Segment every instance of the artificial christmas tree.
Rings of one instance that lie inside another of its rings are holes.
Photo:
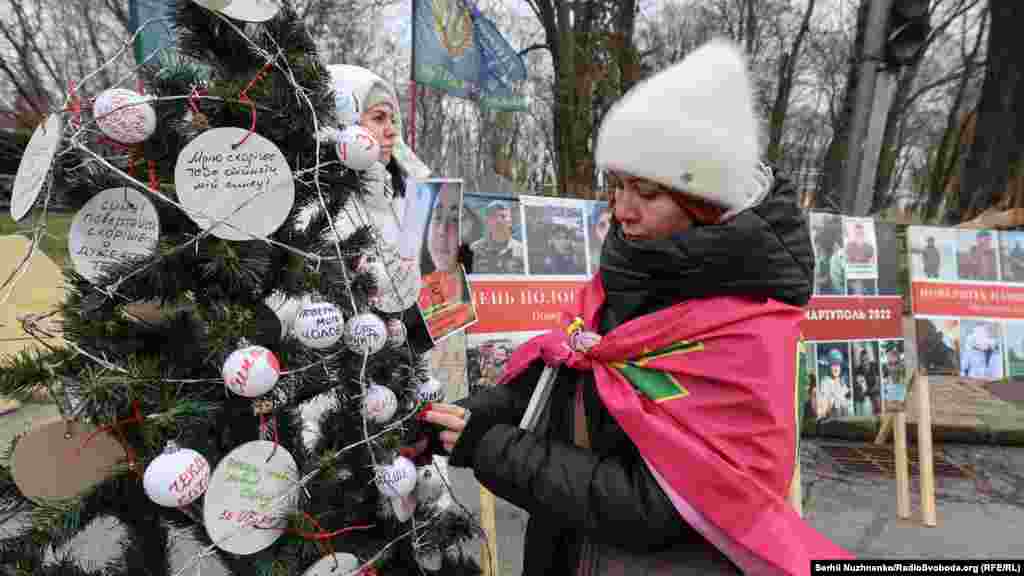
[[[33,349],[0,362],[0,395],[24,397],[42,382],[58,402],[61,420],[36,426],[14,441],[0,470],[0,505],[5,517],[28,520],[0,540],[0,569],[15,574],[193,574],[214,556],[234,575],[479,573],[476,563],[461,549],[479,530],[463,510],[439,506],[438,476],[397,454],[424,433],[414,415],[439,392],[425,365],[414,296],[393,293],[398,239],[377,221],[351,218],[352,207],[378,204],[401,192],[393,172],[350,151],[366,137],[337,114],[331,77],[293,10],[265,2],[178,1],[175,9],[179,56],[161,67],[142,66],[142,91],[81,84],[70,90],[66,109],[52,112],[19,169],[12,212],[17,220],[30,213],[45,226],[49,175],[58,170],[70,186],[69,200],[77,209],[70,234],[66,300],[50,319],[59,318],[64,346]],[[125,528],[121,555],[101,569],[51,555],[96,519],[112,516]],[[168,559],[175,532],[184,529],[203,549],[184,567],[172,567]],[[312,399],[326,403],[317,434],[304,442],[300,409]],[[30,335],[50,330],[39,316],[22,320]]]

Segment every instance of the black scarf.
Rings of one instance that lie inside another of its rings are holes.
[[[806,218],[795,203],[795,193],[785,180],[776,183],[768,197],[758,206],[742,212],[725,224],[694,227],[665,240],[631,240],[624,237],[620,224],[614,220],[602,248],[600,272],[606,296],[601,322],[602,333],[621,323],[689,299],[729,295],[776,300],[798,306],[806,305],[813,287],[813,252]]]

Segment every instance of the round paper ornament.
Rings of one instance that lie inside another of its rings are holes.
[[[238,395],[252,398],[260,396],[273,389],[277,382],[280,374],[280,366],[277,357],[268,349],[261,346],[254,345],[242,348],[233,352],[224,363],[222,370],[222,375],[226,386],[233,392]]]
[[[363,406],[364,415],[375,422],[380,423],[385,423],[391,420],[397,410],[397,398],[395,394],[391,389],[381,385],[373,384],[368,387],[364,401]]]
[[[327,348],[335,344],[342,336],[343,322],[341,310],[334,304],[329,302],[310,302],[303,305],[297,313],[293,327],[293,333],[300,342],[306,346],[317,349]]]
[[[387,340],[387,328],[383,320],[375,314],[367,312],[354,316],[345,324],[345,343],[347,347],[357,354],[365,355],[374,354],[383,348]]]
[[[440,474],[433,466],[424,466],[417,469],[417,478],[415,492],[418,501],[427,504],[431,504],[440,498],[443,494],[444,488],[444,484]]]
[[[407,329],[404,323],[400,319],[395,318],[387,320],[387,330],[388,336],[387,341],[388,345],[395,347],[401,346],[406,343],[407,335]]]
[[[159,224],[157,211],[151,201],[138,191],[127,187],[105,189],[93,196],[73,217],[68,236],[68,247],[70,259],[75,270],[88,280],[96,280],[108,267],[151,256],[156,250],[159,237]]]
[[[441,382],[433,377],[429,377],[426,381],[420,382],[417,387],[417,397],[419,401],[424,403],[429,402],[440,402],[444,400],[445,396],[445,391]]]
[[[58,114],[52,114],[45,123],[36,128],[22,156],[11,190],[11,216],[16,221],[21,220],[30,210],[36,201],[45,183],[62,135],[62,117]]]
[[[364,127],[357,125],[352,125],[341,131],[337,136],[336,150],[340,161],[348,168],[357,171],[364,171],[371,167],[373,163],[379,160],[380,152],[379,144],[370,132]]]
[[[178,156],[175,168],[176,193],[193,221],[219,238],[235,241],[245,241],[264,238],[278,229],[287,217],[294,204],[294,182],[292,172],[284,155],[274,143],[260,135],[240,128],[222,127],[206,131],[188,143]],[[244,139],[244,143],[234,149]]]
[[[242,555],[255,553],[272,545],[282,534],[287,524],[286,516],[297,508],[298,469],[292,455],[281,446],[269,441],[259,440],[249,442],[236,448],[221,460],[210,479],[203,506],[204,524],[210,539],[221,549],[231,553]]]
[[[169,507],[180,507],[189,505],[201,496],[206,490],[210,475],[210,468],[206,459],[197,451],[186,448],[179,448],[173,443],[169,443],[163,454],[155,458],[146,469],[143,478],[143,487],[148,497],[158,505]]]
[[[335,553],[323,557],[304,572],[302,576],[359,576],[360,561],[353,555],[348,553]]]
[[[391,464],[378,466],[375,475],[375,482],[378,489],[381,493],[390,498],[399,498],[407,496],[413,491],[417,478],[416,467],[412,461],[402,456],[398,456]]]
[[[24,497],[41,504],[74,498],[105,480],[112,472],[112,468],[126,459],[125,450],[114,436],[105,432],[90,436],[96,432],[96,427],[90,424],[74,421],[55,420],[36,427],[19,439],[13,452],[10,467],[12,479]]]
[[[248,22],[265,22],[276,16],[279,10],[279,4],[271,0],[192,0],[197,4],[212,11],[217,11],[233,19]]]
[[[134,144],[144,141],[152,135],[156,127],[156,113],[150,102],[150,98],[131,90],[122,88],[112,88],[103,92],[97,97],[93,106],[93,114],[101,131],[112,140],[125,144]]]

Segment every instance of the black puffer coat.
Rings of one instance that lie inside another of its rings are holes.
[[[483,391],[458,403],[473,412],[452,456],[451,465],[471,467],[482,485],[530,514],[524,554],[524,575],[659,574],[739,574],[733,564],[683,521],[644,463],[637,448],[605,408],[595,390],[592,373],[561,368],[547,408],[533,433],[517,428],[543,367],[539,361],[515,382]],[[773,299],[800,306],[810,298],[813,279],[813,254],[806,220],[787,181],[777,178],[771,192],[759,206],[743,212],[726,224],[695,228],[666,241],[637,243],[626,241],[615,223],[602,253],[601,274],[607,297],[602,316],[602,332],[625,321],[687,299],[729,294]],[[589,450],[574,445],[577,394],[585,406]]]

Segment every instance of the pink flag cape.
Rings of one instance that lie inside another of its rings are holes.
[[[597,390],[606,407],[639,449],[650,470],[685,521],[699,531],[748,575],[808,575],[811,561],[855,558],[804,522],[785,499],[796,460],[796,360],[802,309],[772,301],[760,302],[734,297],[716,297],[685,302],[626,322],[605,335],[592,347],[579,346],[567,330],[556,330],[528,341],[513,354],[499,383],[509,383],[538,358],[548,365],[593,371]],[[571,309],[562,313],[565,326],[582,321],[582,331],[595,332],[605,291],[597,275],[581,289]]]

